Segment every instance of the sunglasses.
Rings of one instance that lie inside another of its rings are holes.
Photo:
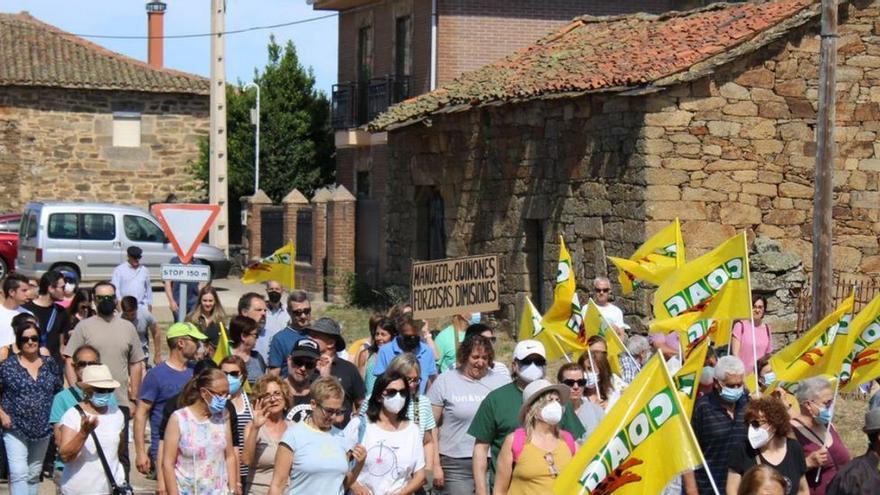
[[[572,379],[565,379],[561,381],[565,385],[572,388],[576,385],[580,388],[582,388],[586,386],[587,380],[585,379],[580,379],[576,380]]]
[[[41,340],[39,336],[22,336],[20,339],[21,342],[24,343],[30,342],[37,343]]]
[[[759,428],[766,423],[757,420],[753,420],[748,423],[749,425],[750,426],[754,428]]]
[[[115,390],[116,389],[98,388],[93,388],[93,392],[96,393],[113,393]]]
[[[404,393],[405,391],[404,389],[400,389],[386,388],[382,393],[383,397],[387,398],[391,398],[397,395],[400,395],[401,397],[405,397]]]
[[[242,375],[243,374],[239,371],[227,371],[223,372],[228,376],[231,376],[236,378],[240,378]]]
[[[95,296],[95,300],[98,301],[115,301],[116,300],[115,295],[98,295],[100,296]]]
[[[345,413],[343,409],[338,409],[326,408],[320,405],[316,406],[323,411],[326,416],[341,416]]]
[[[542,367],[546,366],[546,360],[542,358],[526,358],[518,362],[524,367],[534,364],[537,366]]]
[[[612,289],[608,288],[602,288],[600,289],[594,289],[596,293],[610,293]]]
[[[80,369],[84,368],[88,366],[97,365],[101,364],[100,362],[94,361],[80,361],[75,364],[76,369],[77,368],[81,368]]]
[[[311,313],[311,309],[309,308],[305,308],[307,309],[295,310],[291,310],[291,314],[296,317],[297,317],[305,315],[310,315]]]
[[[420,377],[417,377],[413,378],[407,378],[407,382],[410,384],[420,384],[421,380],[421,378]]]
[[[296,358],[292,360],[293,366],[297,368],[303,367],[307,369],[312,369],[316,368],[317,361],[313,359],[303,358]]]
[[[557,478],[559,474],[559,471],[555,463],[552,453],[547,453],[544,455],[544,459],[548,464],[550,473],[553,478]]]

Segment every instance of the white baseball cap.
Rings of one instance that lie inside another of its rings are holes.
[[[518,342],[514,350],[513,355],[516,360],[522,360],[531,355],[537,354],[546,359],[546,354],[544,346],[541,342],[534,340],[523,340]]]

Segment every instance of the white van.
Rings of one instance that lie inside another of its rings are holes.
[[[93,281],[109,279],[115,267],[126,260],[126,249],[135,244],[143,250],[142,264],[147,266],[154,281],[161,280],[160,264],[168,263],[176,254],[156,219],[148,212],[137,207],[101,203],[55,202],[30,202],[21,216],[16,271],[27,277],[36,279],[49,270],[68,270],[79,275],[80,280]],[[212,278],[225,278],[228,274],[231,264],[221,249],[202,243],[193,257],[212,268]]]

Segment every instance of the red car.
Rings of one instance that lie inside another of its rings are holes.
[[[17,253],[19,229],[21,214],[0,214],[0,279],[4,278],[10,271],[14,271]]]

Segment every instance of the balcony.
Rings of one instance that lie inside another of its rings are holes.
[[[409,97],[410,91],[410,76],[403,76],[388,75],[384,77],[371,79],[367,82],[352,82],[340,83],[333,86],[332,93],[331,119],[333,128],[339,130],[357,128],[369,122],[383,112],[390,106]]]

